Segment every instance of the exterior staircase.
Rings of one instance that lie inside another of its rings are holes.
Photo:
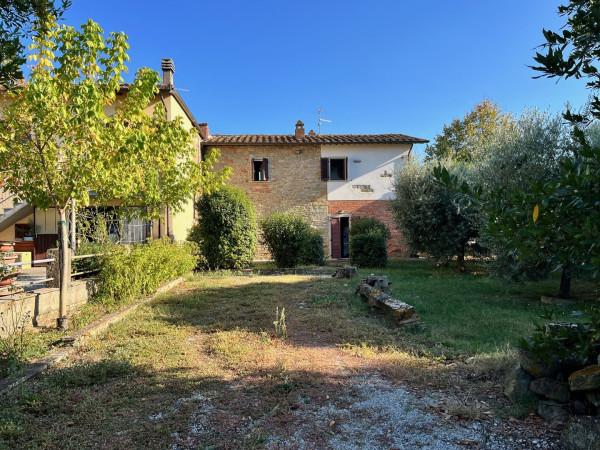
[[[34,210],[33,206],[19,201],[15,195],[7,191],[0,190],[0,231],[2,231],[31,214]]]

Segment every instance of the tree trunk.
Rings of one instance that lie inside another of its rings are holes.
[[[66,309],[68,301],[68,297],[70,292],[70,278],[71,276],[69,240],[67,226],[67,216],[65,208],[59,208],[59,220],[58,224],[59,232],[59,284],[60,288],[59,295],[59,308],[58,329],[68,329],[67,320]]]
[[[71,249],[74,254],[77,250],[76,231],[76,200],[72,198],[71,202],[70,223],[70,235]]]
[[[571,284],[572,276],[571,269],[570,265],[564,265],[562,271],[560,285],[558,297],[566,299],[570,298],[571,294]]]
[[[464,246],[462,250],[457,256],[457,270],[462,273],[466,271],[465,262],[465,257]]]

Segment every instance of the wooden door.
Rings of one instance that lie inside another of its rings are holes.
[[[340,218],[336,217],[331,217],[331,257],[335,259],[341,258],[341,254],[342,250],[341,245],[341,233]]]

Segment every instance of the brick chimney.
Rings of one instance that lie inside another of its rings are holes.
[[[303,139],[305,136],[305,131],[303,122],[300,120],[299,119],[296,123],[295,128],[295,135],[296,139]]]
[[[207,139],[210,137],[210,133],[208,124],[206,123],[198,123],[198,125],[197,126],[202,139],[206,140]]]
[[[173,60],[169,58],[165,58],[161,60],[161,66],[163,74],[163,85],[167,87],[174,87],[174,76],[175,68]]]

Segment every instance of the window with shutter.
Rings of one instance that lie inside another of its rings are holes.
[[[252,181],[269,181],[269,163],[268,158],[263,158],[259,159],[252,159]]]
[[[325,181],[329,180],[329,158],[321,158],[321,180]]]
[[[347,180],[347,158],[330,158],[329,161],[329,179],[333,181],[343,181]]]

